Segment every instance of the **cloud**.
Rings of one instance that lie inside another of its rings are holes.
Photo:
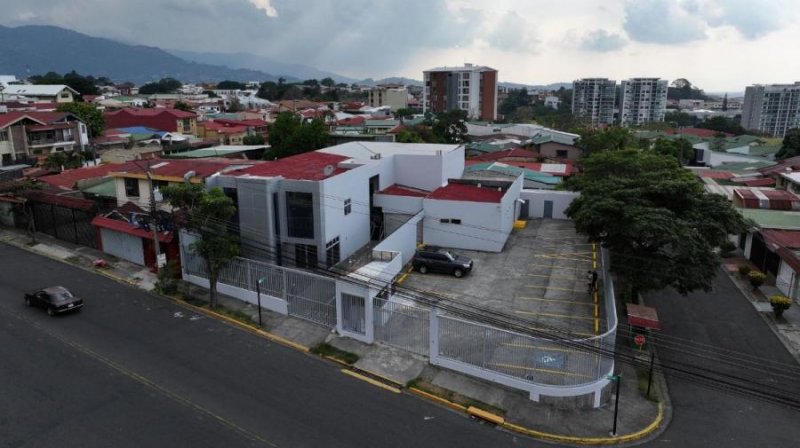
[[[588,33],[581,38],[579,43],[579,47],[581,50],[594,52],[609,52],[617,50],[625,46],[627,43],[626,39],[617,33],[611,33],[603,29],[598,29]]]
[[[510,52],[531,53],[536,53],[540,42],[535,36],[533,28],[531,24],[517,13],[512,11],[508,11],[502,16],[500,20],[486,38],[487,43],[491,46],[497,49]]]
[[[674,0],[628,0],[625,5],[625,14],[623,27],[629,37],[633,40],[645,43],[668,44],[680,44],[705,39],[707,24],[702,18],[691,12],[698,6],[696,2],[682,2]]]
[[[787,1],[779,0],[764,1],[756,3],[748,0],[718,0],[706,4],[704,12],[710,26],[732,26],[744,37],[751,40],[756,39],[784,27],[787,21],[786,14],[791,8]]]
[[[248,0],[257,8],[263,10],[268,17],[277,17],[277,12],[275,8],[271,4],[271,0]]]

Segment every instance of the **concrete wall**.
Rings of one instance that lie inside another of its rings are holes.
[[[797,273],[792,269],[793,268],[782,259],[779,266],[778,275],[776,279],[776,287],[784,294],[796,301],[800,295],[798,292],[798,283],[799,279]]]
[[[411,215],[415,215],[423,209],[423,197],[414,197],[393,195],[375,194],[373,198],[375,206],[383,208],[384,213],[397,213]]]
[[[528,202],[529,218],[542,218],[544,215],[544,205],[545,201],[552,201],[553,205],[553,219],[569,219],[564,213],[566,209],[573,200],[579,196],[579,193],[566,191],[530,190],[522,190],[520,194],[520,198]]]
[[[339,236],[341,259],[345,259],[370,241],[369,178],[374,170],[357,168],[348,172],[332,177],[321,182],[320,195],[322,229],[323,233],[320,250],[321,262],[325,261],[324,255],[325,243]],[[346,199],[350,199],[350,214],[344,215],[344,203]]]
[[[394,177],[395,183],[425,190],[432,191],[444,185],[447,179],[444,176],[443,161],[443,157],[434,157],[427,155],[407,155],[403,154],[394,156]],[[462,166],[463,164],[463,155],[462,157]]]
[[[420,212],[406,222],[374,248],[373,251],[392,251],[401,253],[401,267],[408,263],[414,255],[416,249],[417,227],[419,222],[423,220],[424,213]]]

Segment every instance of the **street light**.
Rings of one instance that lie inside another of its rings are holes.
[[[260,285],[261,287],[262,282],[266,281],[266,277],[263,277],[259,278],[256,284],[257,295],[258,317],[259,328],[263,327],[262,326],[262,319],[261,296],[261,290]]]
[[[613,429],[610,434],[611,436],[616,437],[617,435],[617,421],[618,413],[619,399],[621,379],[621,375],[609,375],[607,378],[612,381],[616,382],[615,404],[614,411]]]

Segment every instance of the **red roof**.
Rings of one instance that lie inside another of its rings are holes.
[[[687,135],[702,138],[711,138],[715,136],[721,132],[709,129],[699,128],[690,127],[692,128],[671,129],[667,129],[665,133],[672,135]],[[735,135],[730,133],[722,132],[726,137],[732,137]]]
[[[760,231],[764,239],[767,244],[773,246],[772,249],[776,250],[780,248],[796,249],[800,249],[800,231],[779,230],[773,229],[764,229]]]
[[[769,178],[761,178],[757,179],[749,180],[742,182],[746,185],[755,187],[760,186],[774,186],[776,183],[775,179]]]
[[[207,130],[212,130],[218,133],[223,134],[231,134],[246,133],[249,128],[245,125],[236,125],[228,123],[217,121],[207,121],[203,123],[203,127]]]
[[[139,237],[145,239],[149,239],[153,238],[153,230],[147,231],[136,225],[131,224],[126,221],[117,220],[100,216],[96,216],[91,223],[93,226],[123,233]],[[174,232],[161,232],[159,235],[159,241],[165,243],[169,243],[173,240]]]
[[[391,195],[403,196],[416,197],[427,197],[431,192],[423,190],[396,184],[394,184],[379,192],[380,194]]]
[[[213,122],[220,123],[225,125],[234,126],[259,127],[267,126],[270,124],[265,121],[258,119],[230,120],[232,119],[214,119]]]
[[[661,325],[655,308],[629,303],[626,306],[629,325],[643,328],[647,328],[657,330],[661,330]]]
[[[698,172],[700,177],[703,177],[715,179],[730,179],[734,177],[734,174],[726,171],[706,170],[702,170]]]
[[[473,185],[453,183],[447,185],[439,188],[432,192],[428,197],[429,199],[457,201],[480,202],[500,203],[505,193],[494,188],[480,187]]]
[[[136,166],[129,162],[125,164],[104,164],[75,169],[66,170],[58,174],[40,177],[39,180],[53,186],[59,187],[63,189],[70,190],[74,189],[78,181],[88,179],[107,177],[109,172],[123,170]]]
[[[775,165],[758,169],[758,171],[764,175],[769,175],[782,172],[800,170],[800,156],[795,156],[784,160]]]
[[[345,126],[356,126],[363,125],[367,119],[363,116],[352,116],[354,117],[349,117],[336,121],[336,125]]]
[[[21,194],[23,196],[33,201],[66,207],[86,211],[92,211],[96,206],[94,201],[84,199],[76,198],[38,191],[32,190],[28,190]]]
[[[251,167],[231,172],[230,175],[243,175],[264,176],[268,177],[277,176],[281,176],[286,179],[299,180],[319,181],[336,175],[344,172],[347,170],[337,167],[339,163],[350,158],[344,156],[316,151],[312,151],[281,159],[275,161],[262,163]],[[323,171],[329,165],[333,167],[333,171],[327,177]]]
[[[54,123],[62,120],[70,114],[63,112],[26,111],[20,111],[16,112],[11,112],[0,114],[0,129],[14,123],[26,117],[43,125],[53,124]]]
[[[473,160],[488,161],[496,161],[502,159],[511,157],[518,158],[534,159],[540,156],[537,152],[521,148],[514,148],[512,149],[482,154],[473,158]]]
[[[134,116],[147,117],[157,116],[163,114],[167,114],[172,115],[176,118],[196,118],[197,114],[193,112],[182,111],[178,109],[162,108],[125,108],[109,112],[106,114],[112,116],[125,114]]]

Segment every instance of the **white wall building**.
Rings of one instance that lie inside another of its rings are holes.
[[[800,81],[793,84],[754,85],[746,87],[741,122],[742,126],[746,129],[769,133],[775,137],[784,137],[787,130],[800,127]]]
[[[575,117],[584,122],[594,127],[613,124],[616,93],[616,81],[605,78],[584,78],[573,82],[572,112]]]
[[[620,124],[627,126],[632,125],[636,126],[652,122],[663,122],[666,111],[668,82],[669,81],[657,78],[632,78],[621,82],[620,116]]]

